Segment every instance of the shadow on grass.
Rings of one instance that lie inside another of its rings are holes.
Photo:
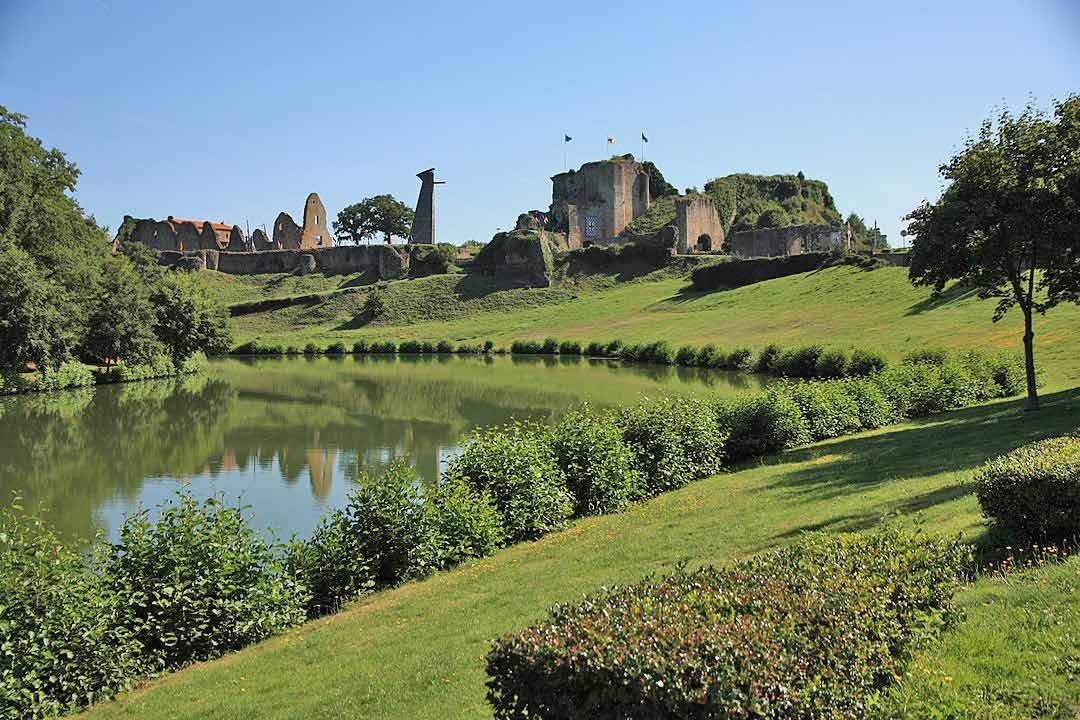
[[[775,458],[775,464],[807,464],[783,475],[771,487],[814,496],[815,500],[830,500],[874,490],[885,484],[907,478],[970,471],[985,461],[1037,440],[1076,431],[1080,426],[1080,387],[1043,396],[1041,410],[1034,412],[1025,411],[1026,399],[1019,399],[964,409],[909,423],[907,427],[877,434],[845,438],[791,451]],[[913,513],[956,500],[973,492],[971,482],[958,482],[924,493],[904,497],[887,504],[885,512]],[[879,504],[865,513],[837,516],[824,521],[797,527],[776,537],[785,538],[816,530],[852,531],[866,528],[878,522],[884,510]],[[979,545],[996,542],[995,537],[980,538]],[[829,462],[814,463],[831,457]]]
[[[912,305],[905,314],[910,316],[937,309],[954,302],[976,296],[978,290],[956,283],[938,295],[932,295]]]

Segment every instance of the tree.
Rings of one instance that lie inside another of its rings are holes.
[[[642,168],[648,173],[650,196],[654,200],[664,196],[677,194],[677,190],[674,186],[667,182],[665,177],[656,165],[651,161],[643,161]]]
[[[160,345],[153,331],[156,319],[156,313],[150,301],[150,291],[133,264],[122,255],[107,260],[104,265],[97,298],[87,322],[87,331],[83,346],[85,351],[108,366],[116,359],[135,364],[149,362]]]
[[[393,237],[408,237],[415,215],[412,209],[389,194],[385,194],[367,198],[340,211],[333,225],[336,237],[341,241],[349,240],[358,245],[362,240],[369,241],[379,233],[383,234],[386,243],[390,243]]]
[[[41,372],[50,367],[57,368],[69,357],[73,341],[60,303],[58,291],[51,282],[42,277],[30,255],[11,243],[0,240],[0,367],[20,369],[33,362]]]
[[[909,233],[914,235],[909,274],[912,284],[931,286],[937,296],[951,280],[977,289],[981,298],[998,298],[993,320],[998,321],[1015,305],[1024,315],[1023,339],[1029,408],[1038,408],[1034,352],[1033,315],[1044,313],[1063,300],[1076,301],[1080,282],[1079,241],[1080,223],[1080,95],[1056,104],[1052,117],[1030,105],[1018,116],[1004,109],[995,121],[985,120],[976,136],[967,139],[962,150],[939,168],[941,174],[949,183],[938,202],[924,202],[907,216]]]
[[[177,366],[199,351],[209,354],[221,354],[228,350],[232,341],[227,315],[223,307],[212,300],[200,286],[196,285],[193,277],[176,273],[168,273],[152,296],[152,302],[156,306],[157,318],[154,328],[154,332]]]

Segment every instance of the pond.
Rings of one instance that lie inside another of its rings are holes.
[[[0,399],[0,498],[6,503],[17,493],[27,508],[45,507],[47,516],[67,536],[87,536],[100,527],[113,536],[125,514],[141,506],[153,508],[184,482],[198,498],[219,494],[249,506],[254,526],[273,530],[279,538],[306,534],[330,508],[344,504],[351,485],[361,472],[377,473],[392,457],[407,456],[424,480],[434,479],[471,429],[516,418],[552,421],[585,400],[599,407],[632,402],[639,396],[680,392],[734,394],[760,389],[764,378],[745,374],[584,359],[446,356],[308,357],[216,360],[204,376],[98,387],[94,389]]]

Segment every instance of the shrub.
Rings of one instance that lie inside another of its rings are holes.
[[[34,390],[44,392],[61,390],[70,388],[90,386],[94,384],[94,376],[90,369],[80,364],[68,363],[58,368],[47,368],[44,373],[39,375],[38,379],[34,386]]]
[[[723,366],[725,359],[714,344],[708,343],[699,350],[695,363],[697,366],[709,368],[719,368]]]
[[[624,345],[620,347],[619,354],[620,359],[628,361],[638,361],[642,359],[644,352],[644,346],[637,344],[633,344],[631,345]]]
[[[719,471],[723,462],[725,437],[721,432],[711,405],[695,398],[668,398],[656,400],[645,400],[634,406],[622,408],[615,415],[616,422],[622,433],[623,438],[634,454],[636,467],[642,475],[646,494],[655,495],[678,488],[696,479],[709,476]]]
[[[313,355],[321,353],[321,349],[313,342],[310,342],[305,345],[303,352],[306,355]]]
[[[267,348],[267,353],[271,355],[280,355],[284,354],[284,350],[283,346],[279,345],[274,345]],[[339,343],[342,347],[342,353],[345,352],[343,344]]]
[[[460,480],[448,479],[436,484],[427,491],[424,507],[427,518],[434,533],[437,550],[435,560],[439,569],[446,569],[466,560],[491,555],[501,546],[505,538],[499,512],[488,494],[476,490]]]
[[[943,365],[949,358],[949,352],[942,348],[920,348],[904,354],[903,362],[910,364],[924,364]]]
[[[544,340],[539,351],[540,354],[553,355],[558,351],[558,340],[549,337]]]
[[[591,357],[601,357],[607,355],[606,345],[598,342],[590,342],[584,354]]]
[[[483,344],[483,351],[485,354],[489,354],[493,351],[494,347],[494,342],[490,340],[486,340]]]
[[[845,370],[845,375],[856,377],[869,376],[875,373],[880,372],[886,368],[887,363],[883,355],[877,352],[857,349],[852,352]]]
[[[436,343],[429,341],[423,341],[420,345],[420,352],[424,354],[434,354],[436,351]]]
[[[119,541],[106,550],[101,561],[101,574],[107,591],[120,607],[119,626],[138,640],[151,669],[174,668],[191,662],[209,659],[258,641],[304,620],[307,591],[286,574],[277,551],[246,524],[242,511],[213,498],[199,502],[184,491],[178,491],[175,500],[162,506],[155,523],[151,523],[146,509],[128,516],[119,530]]]
[[[573,499],[566,487],[565,478],[555,459],[548,432],[535,424],[514,422],[509,424],[476,431],[463,443],[461,454],[452,461],[447,472],[447,479],[463,481],[477,491],[489,493],[499,511],[509,542],[535,539],[562,526],[572,513]]]
[[[398,352],[406,354],[417,354],[422,352],[423,348],[422,344],[418,341],[412,340],[401,341],[398,347]]]
[[[972,377],[972,382],[976,390],[979,400],[1008,397],[1021,393],[1026,387],[1026,376],[1023,357],[1015,354],[1007,353],[990,354],[980,350],[969,350],[960,355],[958,362]]]
[[[986,463],[976,471],[974,478],[977,497],[984,514],[997,525],[1023,538],[1047,542],[1074,541],[1080,538],[1080,435],[1047,439],[1024,446]]]
[[[605,354],[612,357],[616,357],[619,356],[620,352],[624,345],[624,343],[620,340],[614,340],[607,344]]]
[[[859,423],[863,429],[874,429],[890,424],[899,420],[892,405],[881,388],[873,379],[858,377],[846,379],[843,384],[846,391],[858,408]]]
[[[574,514],[578,516],[617,512],[642,494],[642,476],[635,466],[635,455],[623,440],[621,432],[610,414],[595,414],[586,406],[566,414],[555,427],[552,434],[552,446],[556,461],[566,477],[567,486],[575,499]]]
[[[514,341],[511,346],[511,354],[540,354],[541,350],[541,346],[539,342],[533,341]]]
[[[370,344],[368,353],[377,354],[394,354],[397,350],[397,344],[393,341],[377,341]]]
[[[814,377],[826,379],[836,379],[844,376],[848,365],[848,356],[841,350],[834,349],[825,351],[818,357],[814,371]]]
[[[170,376],[177,373],[177,369],[171,358],[163,353],[159,353],[148,362],[143,364],[131,365],[123,363],[114,367],[109,373],[112,379],[118,382],[129,382]],[[206,360],[205,355],[200,353],[184,362],[195,361],[196,357],[200,358],[204,364]],[[199,368],[195,367],[187,372],[197,372]]]
[[[355,342],[353,346],[352,352],[355,354],[366,354],[369,350],[368,341],[362,339]]]
[[[300,354],[300,350],[294,346],[287,346],[285,353],[289,355],[293,355]]]
[[[436,345],[435,352],[441,354],[446,354],[453,353],[454,348],[451,342],[447,340],[439,340]]]
[[[469,344],[460,344],[453,351],[458,354],[481,354],[482,350],[481,345]]]
[[[17,720],[65,715],[95,701],[125,690],[142,670],[137,641],[115,622],[118,607],[104,591],[97,577],[87,573],[79,551],[66,547],[54,531],[39,518],[26,515],[17,504],[0,510],[0,717]]]
[[[658,341],[647,345],[642,348],[637,358],[639,361],[670,365],[674,363],[674,352],[670,344],[665,341]]]
[[[800,408],[805,419],[811,440],[818,440],[836,437],[858,431],[862,428],[858,404],[849,393],[846,385],[841,381],[821,381],[819,382],[797,382],[787,383],[777,388],[776,392],[789,396]]]
[[[956,361],[947,360],[941,364],[930,362],[908,363],[892,366],[875,376],[875,382],[880,386],[892,405],[898,417],[921,417],[965,406],[976,402],[980,396],[980,389],[970,372]]]
[[[662,579],[648,578],[631,586],[600,591],[575,604],[557,605],[541,623],[497,641],[487,657],[488,697],[496,718],[713,718],[862,718],[880,688],[899,678],[917,642],[955,624],[960,616],[951,603],[961,574],[970,566],[970,550],[955,541],[920,538],[909,532],[891,528],[868,535],[808,536],[797,545],[721,569],[706,568],[691,572],[683,568]]]
[[[559,353],[562,355],[575,355],[580,356],[582,353],[581,345],[577,342],[569,341],[563,341],[559,346]]]
[[[756,372],[765,373],[778,373],[777,363],[783,352],[781,348],[774,344],[769,344],[763,349],[756,362],[754,368]]]
[[[687,345],[679,348],[675,355],[675,364],[681,366],[693,366],[697,364],[698,351],[695,347]]]
[[[346,602],[372,590],[374,581],[369,561],[359,550],[360,539],[351,532],[348,517],[343,511],[337,510],[321,520],[307,540],[293,540],[288,547],[287,562],[287,573],[305,586],[309,594],[306,606],[306,617],[312,618],[335,612]]]
[[[736,370],[748,371],[752,369],[753,363],[752,351],[747,348],[737,348],[730,353],[726,359],[726,366],[731,369]]]
[[[326,354],[342,355],[346,353],[346,348],[343,342],[339,341],[331,344],[332,345],[327,346],[325,350]]]
[[[259,344],[257,340],[253,340],[237,346],[230,351],[230,354],[239,355],[254,355],[259,354]]]
[[[786,351],[777,358],[774,364],[774,372],[786,377],[807,379],[815,376],[818,360],[824,350],[818,345],[804,347],[793,351]]]
[[[785,449],[809,442],[810,436],[806,420],[799,405],[786,394],[775,392],[768,392],[757,395],[720,400],[716,408],[717,422],[722,434],[727,436],[725,451],[728,460],[735,461],[779,452]]]
[[[29,391],[33,389],[33,384],[23,377],[23,374],[9,368],[0,368],[0,395],[15,394]]]

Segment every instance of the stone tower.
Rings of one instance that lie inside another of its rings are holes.
[[[431,168],[416,174],[422,183],[417,202],[415,216],[408,241],[411,244],[432,244],[436,243],[435,224],[435,200],[434,195],[435,185],[445,183],[434,180],[435,169]]]

